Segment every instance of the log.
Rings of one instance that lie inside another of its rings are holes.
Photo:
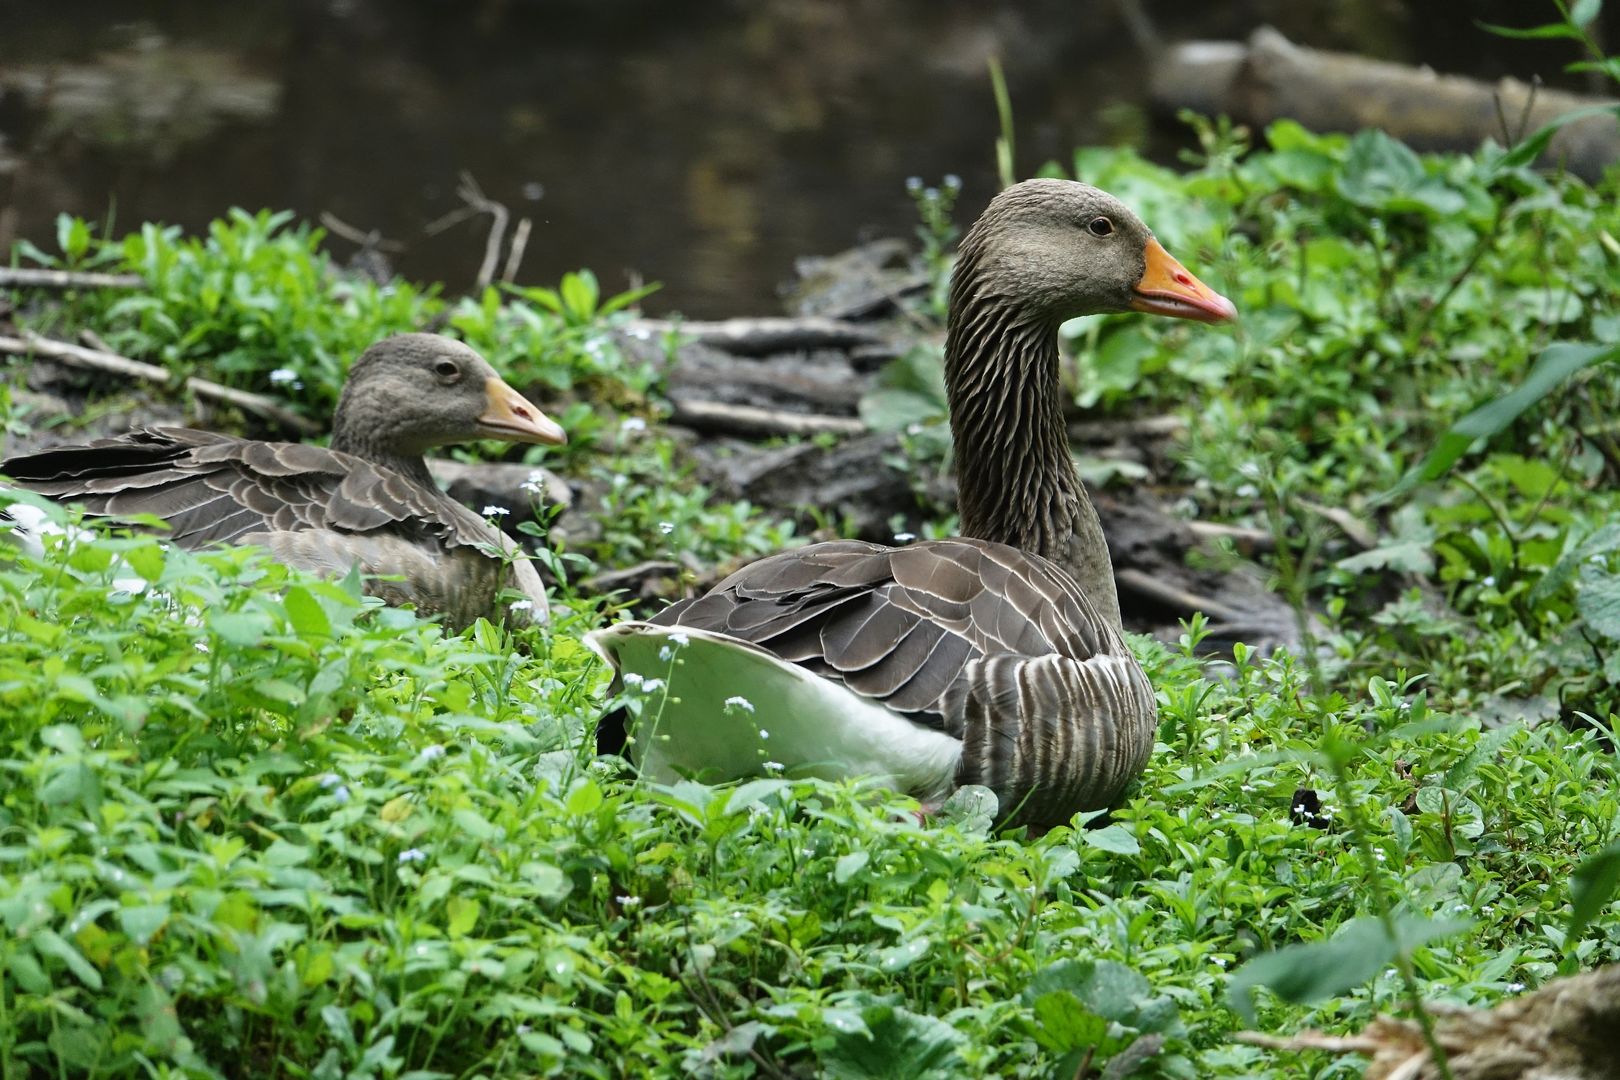
[[[673,399],[670,423],[698,430],[756,437],[835,435],[846,436],[862,434],[867,430],[862,420],[850,417],[809,414],[713,401],[690,399]]]
[[[718,321],[681,321],[643,318],[628,320],[625,330],[634,336],[652,337],[674,332],[685,338],[738,355],[761,356],[788,351],[818,349],[841,349],[880,344],[883,337],[873,329],[838,319],[807,317],[736,318]]]
[[[1604,1080],[1620,1075],[1620,1042],[1614,1035],[1620,1028],[1620,965],[1614,965],[1551,981],[1536,991],[1503,1000],[1493,1008],[1477,1010],[1442,1006],[1429,1007],[1436,1018],[1434,1035],[1447,1057],[1447,1067],[1452,1080]],[[1314,1031],[1283,1038],[1256,1032],[1238,1032],[1237,1040],[1273,1049],[1292,1051],[1310,1050],[1366,1055],[1372,1059],[1365,1072],[1366,1080],[1439,1080],[1441,1073],[1416,1022],[1380,1016],[1355,1036],[1329,1036]]]
[[[131,289],[141,287],[145,282],[139,275],[32,268],[0,268],[0,287],[66,289]]]
[[[15,355],[36,355],[76,368],[171,386],[175,377],[166,369],[108,352],[46,338],[24,330],[20,338],[0,336],[0,353]],[[225,386],[196,377],[185,379],[183,388],[197,397],[231,405],[302,435],[313,435],[322,431],[322,425],[292,411],[261,395]]]
[[[1150,96],[1155,108],[1171,113],[1187,107],[1208,115],[1223,113],[1255,127],[1288,117],[1317,132],[1377,128],[1422,150],[1471,150],[1487,138],[1509,143],[1576,109],[1620,104],[1612,100],[1538,88],[1508,77],[1494,84],[1355,55],[1314,50],[1295,45],[1273,29],[1262,26],[1245,43],[1196,41],[1171,46],[1154,62]],[[1608,164],[1620,158],[1620,120],[1611,114],[1590,116],[1566,124],[1553,139],[1539,164],[1564,167],[1591,183],[1600,178]],[[1504,119],[1520,130],[1503,131]]]

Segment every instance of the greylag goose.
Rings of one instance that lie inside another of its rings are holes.
[[[1157,732],[1154,692],[1124,641],[1111,563],[1098,518],[1070,455],[1059,382],[1057,328],[1063,320],[1086,313],[1139,311],[1214,323],[1234,319],[1235,307],[1179,265],[1131,211],[1104,191],[1076,182],[1032,179],[997,194],[961,244],[951,283],[945,373],[959,482],[961,538],[890,547],[855,541],[822,543],[768,557],[735,572],[702,597],[678,602],[650,621],[625,622],[590,634],[587,640],[626,683],[668,687],[660,703],[652,694],[629,733],[617,712],[598,728],[599,750],[626,748],[644,776],[663,783],[685,774],[718,781],[782,769],[833,778],[866,777],[913,794],[928,810],[963,784],[984,784],[998,796],[1002,822],[1044,828],[1113,802],[1144,766]]]
[[[337,405],[329,450],[304,444],[255,441],[184,428],[155,427],[79,445],[57,447],[0,462],[0,471],[19,486],[63,503],[81,504],[90,515],[118,519],[146,513],[168,522],[166,538],[187,549],[222,543],[262,545],[283,564],[339,576],[355,566],[368,576],[366,590],[392,604],[412,604],[423,616],[440,616],[454,629],[501,613],[516,625],[545,620],[547,600],[538,574],[509,538],[437,488],[422,454],[429,448],[483,438],[535,444],[562,444],[564,431],[502,379],[478,353],[459,341],[430,334],[402,334],[372,345],[353,364]],[[515,611],[497,612],[496,598],[504,587],[523,594]]]

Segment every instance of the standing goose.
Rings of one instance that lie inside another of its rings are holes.
[[[1214,323],[1234,319],[1235,307],[1184,269],[1131,211],[1105,192],[1076,182],[1033,179],[999,193],[963,240],[951,283],[945,373],[958,475],[962,537],[893,548],[853,540],[819,544],[765,558],[731,575],[703,597],[676,603],[650,622],[628,622],[595,632],[586,639],[628,683],[669,682],[662,705],[652,694],[627,748],[645,776],[668,783],[684,772],[713,781],[760,773],[766,764],[832,778],[866,776],[908,792],[932,808],[960,784],[983,784],[997,794],[1004,822],[1045,828],[1113,801],[1145,764],[1157,730],[1154,692],[1124,642],[1111,564],[1099,520],[1070,456],[1060,393],[1057,333],[1061,321],[1087,313],[1141,311]],[[627,743],[619,715],[605,719],[597,738],[604,753]]]
[[[184,428],[155,427],[75,446],[63,446],[5,460],[0,470],[19,486],[64,503],[82,504],[88,514],[112,519],[152,514],[170,525],[165,538],[187,549],[222,543],[263,545],[278,562],[323,574],[341,575],[356,565],[367,577],[366,591],[393,604],[413,604],[423,616],[440,615],[453,629],[498,614],[496,600],[503,587],[517,590],[529,602],[506,614],[514,622],[544,621],[548,603],[539,576],[514,543],[474,512],[442,493],[433,481],[422,454],[433,447],[479,439],[555,445],[566,441],[563,430],[503,380],[478,353],[458,341],[430,334],[402,334],[374,344],[353,364],[336,408],[330,448],[249,440]]]

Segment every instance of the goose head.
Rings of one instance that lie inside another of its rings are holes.
[[[1232,302],[1202,283],[1169,254],[1139,217],[1112,195],[1084,183],[1053,179],[1035,179],[1016,184],[996,196],[962,242],[951,306],[968,311],[987,303],[1017,309],[1024,321],[1052,325],[1078,315],[1138,311],[1211,323],[1231,321],[1237,314]]]
[[[567,442],[563,429],[506,382],[480,354],[459,341],[431,334],[416,333],[393,336],[370,347],[353,363],[335,413],[332,447],[374,458],[418,457],[430,448],[481,439],[495,439],[517,443],[559,445]]]

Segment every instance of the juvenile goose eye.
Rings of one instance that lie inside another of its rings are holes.
[[[435,364],[434,370],[439,378],[447,382],[453,382],[460,377],[460,367],[451,360],[441,360]]]
[[[1105,237],[1112,234],[1114,228],[1110,219],[1104,216],[1099,216],[1089,222],[1087,228],[1094,236]]]

